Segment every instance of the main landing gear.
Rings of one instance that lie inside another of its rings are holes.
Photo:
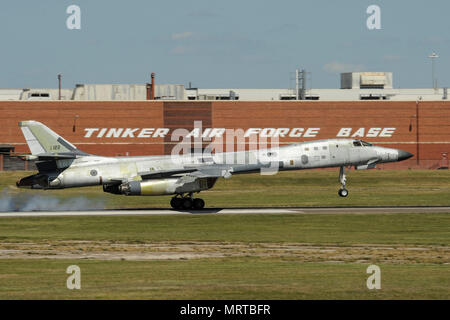
[[[188,196],[178,195],[174,196],[171,200],[170,203],[173,209],[184,210],[191,210],[189,209],[199,210],[204,208],[205,204],[204,200],[200,198],[193,198],[192,194],[191,192]]]
[[[338,192],[339,196],[343,197],[347,197],[349,192],[348,191],[345,187],[346,185],[346,178],[345,169],[342,165],[342,167],[340,167],[339,180],[341,184],[341,187]]]

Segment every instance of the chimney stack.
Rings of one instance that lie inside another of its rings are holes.
[[[151,98],[151,85],[150,83],[146,83],[146,100],[150,100]]]
[[[151,73],[151,99],[154,100],[155,100],[155,73]]]
[[[155,73],[151,73],[151,83],[146,83],[146,100],[155,100]]]

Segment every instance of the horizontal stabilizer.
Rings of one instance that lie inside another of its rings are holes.
[[[154,171],[144,172],[138,173],[141,177],[143,180],[164,178],[176,175],[190,173],[195,171],[198,169],[177,169],[173,170],[168,170]]]
[[[72,159],[76,159],[76,154],[59,154],[49,153],[45,153],[43,154],[39,154],[34,156],[38,157],[38,160],[44,160],[42,161],[49,160],[61,160]]]
[[[16,157],[20,158],[24,160],[33,160],[42,161],[59,160],[76,159],[76,155],[71,153],[65,154],[47,153],[35,154],[35,155],[27,153],[16,153],[2,152],[4,153],[0,153],[1,154],[6,155],[12,157]]]
[[[210,164],[212,165],[208,165],[198,166],[196,167],[196,171],[189,174],[191,176],[201,178],[215,178],[222,177],[227,178],[231,177],[231,173],[233,172],[233,168],[231,165],[227,164]]]

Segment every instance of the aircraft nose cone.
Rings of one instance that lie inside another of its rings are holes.
[[[414,156],[413,154],[402,150],[398,150],[398,161],[400,161],[408,159],[412,157],[413,156]]]

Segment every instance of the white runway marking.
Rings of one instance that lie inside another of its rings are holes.
[[[167,209],[141,210],[104,210],[82,211],[54,211],[50,212],[46,211],[22,212],[10,212],[0,213],[0,217],[44,217],[67,216],[110,216],[133,215],[182,215],[205,214],[271,214],[294,213],[303,213],[298,210],[273,208],[273,209],[250,209],[208,209],[196,211],[180,211]]]
[[[185,215],[208,214],[365,214],[388,213],[434,213],[439,212],[450,213],[450,207],[329,207],[316,207],[312,208],[300,207],[294,207],[292,208],[241,208],[207,209],[195,211],[180,211],[168,209],[156,209],[116,210],[69,211],[52,211],[16,212],[0,212],[0,217],[51,217],[84,216],[121,216],[128,215],[132,216],[145,215]]]

